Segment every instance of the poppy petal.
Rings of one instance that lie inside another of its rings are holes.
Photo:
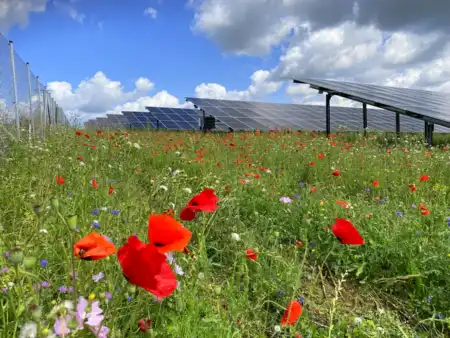
[[[118,252],[118,258],[124,275],[130,283],[138,286],[150,292],[154,295],[160,298],[166,297],[173,293],[177,286],[177,281],[174,274],[166,260],[166,256],[160,253],[154,245],[142,243],[136,236],[130,236],[127,243],[122,246]]]
[[[357,230],[349,220],[337,218],[335,223],[332,227],[332,231],[335,237],[340,240],[341,244],[354,245],[361,245],[365,243],[364,239],[362,237]]]
[[[297,301],[293,301],[289,303],[287,307],[281,320],[281,325],[285,326],[287,325],[291,326],[294,325],[300,316],[302,312],[302,306],[298,300]]]
[[[148,223],[148,238],[150,243],[156,246],[160,253],[164,253],[172,251],[183,251],[189,242],[193,234],[188,229],[184,227],[177,221],[169,215],[161,214],[163,215],[150,215]]]

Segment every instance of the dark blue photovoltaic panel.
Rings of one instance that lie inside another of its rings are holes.
[[[325,131],[325,107],[316,105],[284,104],[210,99],[190,98],[185,98],[204,111],[206,116],[211,115],[226,125],[236,130],[266,130],[288,128],[296,130],[306,130]],[[331,130],[363,131],[363,119],[362,108],[342,107],[331,107]],[[368,130],[395,131],[395,121],[396,115],[389,111],[378,109],[368,109]],[[423,121],[407,116],[401,115],[401,131],[414,132],[422,132],[424,127]],[[435,125],[435,132],[450,132],[450,129]]]
[[[309,84],[312,88],[335,92],[337,95],[346,96],[352,99],[359,100],[363,100],[369,104],[382,106],[387,109],[392,109],[403,114],[420,117],[430,122],[443,125],[450,128],[450,94],[446,93],[414,89],[363,84],[347,82],[301,78],[294,80],[297,83]]]

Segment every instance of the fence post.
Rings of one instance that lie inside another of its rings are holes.
[[[45,136],[44,135],[44,130],[45,126],[43,118],[43,108],[41,98],[41,93],[39,77],[38,75],[36,78],[36,85],[38,96],[39,113],[40,127],[40,134],[41,140],[44,140]]]
[[[32,94],[31,86],[31,82],[30,65],[28,61],[26,64],[28,82],[29,102],[29,110],[30,108],[29,114],[31,130],[30,131],[31,136],[33,136],[35,132],[34,118],[33,113]]]
[[[13,91],[13,101],[15,114],[16,122],[16,128],[17,138],[20,139],[20,120],[19,113],[17,105],[17,95],[18,97],[17,90],[16,74],[15,72],[14,51],[13,42],[11,39],[9,42],[10,51],[11,67],[12,71]]]
[[[46,87],[44,87],[43,92],[43,114],[44,126],[46,129],[48,124],[47,119],[47,102]]]

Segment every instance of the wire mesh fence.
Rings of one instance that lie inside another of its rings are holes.
[[[30,138],[39,137],[44,138],[46,134],[53,126],[60,125],[67,125],[68,121],[61,107],[58,106],[50,93],[35,74],[30,69],[30,64],[24,61],[14,50],[14,45],[12,41],[7,40],[4,36],[0,34],[0,147],[7,138],[18,139],[26,137]]]

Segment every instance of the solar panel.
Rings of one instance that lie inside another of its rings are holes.
[[[422,118],[431,122],[445,126],[450,128],[450,94],[417,89],[401,88],[346,82],[301,78],[293,81],[296,83],[310,84],[313,88],[327,91],[331,91],[338,95],[352,99],[357,101],[362,100],[369,104],[392,109],[401,113]]]
[[[221,100],[194,98],[187,97],[187,100],[204,110],[207,115],[212,115],[228,126],[236,130],[252,130],[256,129],[263,130],[290,128],[296,130],[311,130],[322,131],[326,130],[325,121],[325,107],[316,105],[283,104],[243,101]],[[331,107],[331,130],[338,130],[359,131],[363,130],[363,116],[361,108],[343,107]],[[368,109],[368,128],[383,131],[395,131],[395,116],[392,112],[380,109]],[[423,131],[423,122],[408,116],[401,116],[401,131],[418,132]],[[436,131],[449,132],[446,128],[436,125]]]

